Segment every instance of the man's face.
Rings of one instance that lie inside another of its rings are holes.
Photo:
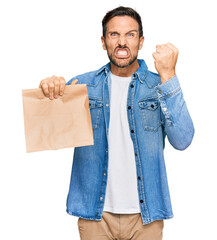
[[[136,20],[128,16],[116,16],[111,19],[107,24],[106,34],[106,38],[102,37],[101,38],[104,50],[107,50],[107,53],[110,60],[115,66],[122,68],[126,67],[132,64],[136,60],[138,55],[138,51],[142,48],[144,40],[144,36],[139,38],[139,26]]]

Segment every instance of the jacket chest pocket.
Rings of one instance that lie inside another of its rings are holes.
[[[102,100],[91,98],[89,98],[89,107],[91,116],[92,124],[93,129],[97,129],[99,127],[101,115],[103,105]]]
[[[156,99],[148,99],[144,100],[139,100],[139,106],[142,119],[143,123],[144,130],[151,131],[157,131],[157,130],[161,124],[160,115],[160,105],[158,100]]]

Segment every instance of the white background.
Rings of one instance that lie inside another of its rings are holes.
[[[78,74],[97,69],[108,62],[106,51],[102,50],[100,38],[102,33],[101,21],[106,12],[120,5],[129,6],[136,9],[142,16],[145,40],[143,49],[139,52],[139,58],[144,58],[150,70],[156,72],[152,55],[156,45],[171,42],[180,50],[176,70],[190,114],[195,125],[195,134],[192,144],[184,151],[175,150],[166,140],[165,157],[169,184],[174,215],[173,219],[165,220],[164,235],[164,240],[216,239],[216,217],[217,213],[216,176],[216,133],[216,96],[217,92],[216,75],[216,46],[217,42],[216,31],[216,8],[213,1],[153,1],[147,0],[135,1],[119,1],[115,0],[103,1],[63,1],[47,0],[29,1],[25,0],[15,1],[7,1],[0,2],[0,68],[1,86],[0,103],[1,117],[0,132],[1,136],[0,167],[0,216],[1,222],[0,239],[44,240],[51,239],[78,240],[79,236],[76,217],[66,214],[66,199],[68,191],[72,164],[73,148],[33,153],[26,153],[24,131],[22,100],[22,89],[37,88],[41,80],[52,75],[64,76],[67,81]]]

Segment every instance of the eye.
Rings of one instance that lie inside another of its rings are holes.
[[[134,33],[128,33],[127,36],[129,37],[133,37],[134,35]]]
[[[117,32],[113,32],[112,34],[111,32],[111,36],[117,36],[118,35]]]

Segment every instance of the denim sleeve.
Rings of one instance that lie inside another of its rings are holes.
[[[166,134],[170,143],[175,149],[182,150],[186,149],[191,143],[193,139],[194,133],[194,126],[190,115],[188,111],[186,103],[184,99],[183,94],[177,75],[176,75],[164,83],[159,84],[155,86],[160,104],[161,110],[161,119],[163,126],[165,136]]]

